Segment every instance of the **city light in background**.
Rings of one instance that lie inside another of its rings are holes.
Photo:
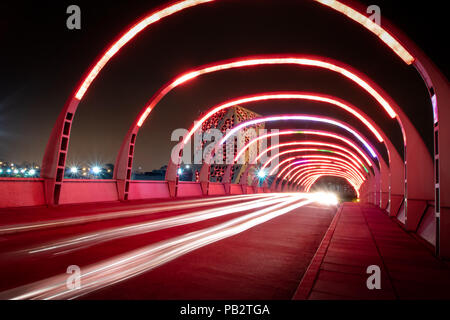
[[[82,165],[73,163],[67,167],[65,171],[65,178],[74,179],[112,179],[114,165],[110,164],[96,164]],[[5,161],[0,161],[0,177],[21,178],[40,178],[40,166],[34,163],[32,164],[25,162],[21,164]]]

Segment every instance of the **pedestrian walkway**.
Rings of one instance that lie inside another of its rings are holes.
[[[412,235],[403,230],[401,226],[393,220],[382,210],[373,206],[354,203],[345,203],[338,211],[296,292],[293,299],[436,299],[450,299],[450,268],[443,262],[435,258],[432,251]],[[381,273],[381,289],[369,289],[366,283],[372,273],[368,274],[366,269],[372,265],[379,266]]]

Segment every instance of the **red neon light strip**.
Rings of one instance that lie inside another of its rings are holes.
[[[321,95],[309,93],[299,93],[286,92],[282,93],[265,93],[231,100],[212,108],[199,120],[193,126],[185,138],[185,144],[189,141],[191,137],[202,125],[206,120],[219,111],[225,109],[238,105],[259,101],[264,101],[277,99],[281,100],[286,99],[284,100],[296,99],[307,100],[323,102],[337,106],[352,114],[365,124],[365,125],[377,138],[379,142],[383,142],[383,139],[381,135],[371,124],[366,118],[349,105],[332,98]]]
[[[293,56],[288,57],[278,56],[279,57],[253,58],[248,58],[240,59],[199,68],[181,75],[161,89],[148,103],[146,107],[152,110],[159,101],[169,92],[178,86],[196,78],[202,75],[214,72],[236,68],[265,65],[290,64],[323,68],[336,72],[353,81],[367,92],[381,105],[391,118],[395,118],[396,114],[391,106],[376,90],[360,77],[343,67],[318,59],[304,58]]]
[[[283,143],[267,148],[263,151],[256,157],[255,162],[259,161],[263,155],[276,148],[278,148],[288,146],[300,145],[311,146],[309,145],[316,146],[321,146],[334,148],[345,152],[349,154],[354,159],[362,166],[364,166],[364,165],[360,158],[348,149],[335,144],[316,141],[295,141],[293,142]]]
[[[318,159],[328,159],[333,162],[341,162],[346,164],[357,170],[362,170],[358,167],[354,167],[352,163],[348,162],[345,160],[334,156],[330,156],[318,155],[312,154],[314,155],[297,156],[289,158],[281,162],[275,167],[272,169],[268,175],[269,176],[273,175],[280,166],[289,161],[296,159],[302,158],[313,159],[313,160]]]
[[[314,0],[339,12],[343,14],[361,25],[368,30],[373,33],[401,58],[405,63],[409,65],[413,63],[415,59],[394,37],[379,25],[374,22],[362,14],[348,6],[338,1],[334,0]]]
[[[282,155],[290,153],[305,152],[311,151],[316,152],[329,152],[322,149],[302,148],[297,148],[299,149],[289,149],[289,150],[278,153],[270,158],[261,168],[262,170],[266,168],[274,159]],[[357,167],[359,167],[358,163],[352,158],[346,154],[342,153],[338,151],[333,151],[333,154],[341,156],[351,161]]]
[[[334,176],[336,176],[344,178],[354,189],[357,195],[357,198],[361,197],[360,196],[360,190],[359,192],[360,186],[359,188],[352,183],[348,178],[342,176],[336,175]],[[307,187],[305,189],[306,192],[309,192],[312,186],[320,177],[325,176],[330,176],[331,175],[326,174],[317,174],[319,175],[313,177],[315,178],[313,179],[311,184]]]
[[[361,149],[349,140],[337,134],[329,133],[324,131],[314,130],[289,130],[285,131],[279,131],[279,132],[262,135],[253,139],[238,152],[234,159],[235,163],[243,153],[252,145],[257,142],[261,140],[269,137],[281,135],[300,134],[304,134],[324,136],[334,138],[344,142],[354,148],[364,159],[366,163],[370,166],[372,166],[372,164],[368,158]]]
[[[301,178],[304,174],[308,174],[311,172],[315,170],[334,170],[342,172],[344,172],[350,176],[352,177],[353,181],[354,181],[359,184],[361,184],[366,180],[363,180],[356,176],[352,173],[347,170],[342,169],[341,167],[331,166],[322,166],[318,168],[312,167],[314,168],[307,168],[299,169],[300,173],[295,182],[297,181],[301,181],[303,179]],[[290,182],[290,180],[287,181]]]
[[[214,0],[184,0],[175,3],[163,9],[154,12],[140,21],[128,30],[108,49],[92,68],[89,73],[80,86],[75,95],[75,99],[81,100],[91,84],[103,68],[116,53],[139,33],[150,25],[164,18],[187,8],[212,1]]]
[[[283,170],[277,175],[277,179],[281,177],[284,180],[294,171],[300,168],[314,166],[314,167],[326,165],[340,168],[344,168],[351,172],[362,181],[366,179],[360,172],[356,170],[352,167],[345,164],[341,162],[338,164],[334,163],[330,160],[321,160],[305,160],[308,162],[293,162],[285,166]],[[290,171],[283,175],[284,172],[288,170],[291,166],[296,166],[290,170]],[[295,176],[295,174],[288,178],[290,182]]]
[[[324,171],[317,170],[303,177],[298,183],[300,185],[308,185],[307,189],[311,185],[310,182],[315,179],[314,178],[316,175],[321,174],[328,174],[339,175],[343,177],[347,178],[348,181],[351,181],[352,185],[356,187],[355,189],[359,189],[361,185],[357,182],[353,180],[351,176],[349,176],[345,173],[340,171],[326,170],[322,170]]]
[[[288,173],[292,173],[292,171],[298,170],[300,169],[298,168],[311,167],[325,167],[340,168],[352,174],[355,178],[356,179],[362,183],[362,182],[366,180],[364,176],[362,176],[352,168],[344,165],[345,164],[339,163],[341,164],[325,163],[318,162],[316,163],[310,163],[303,165],[298,165]],[[293,180],[297,175],[297,171],[288,179],[289,182]],[[283,180],[287,179],[288,174],[286,174],[283,178]]]
[[[305,180],[312,177],[315,175],[321,174],[326,175],[341,176],[346,178],[349,182],[351,181],[352,186],[354,186],[357,191],[360,187],[360,184],[353,180],[353,178],[345,173],[341,171],[334,171],[330,169],[331,170],[323,170],[311,171],[308,175],[303,177],[298,183],[300,185],[304,184],[307,181]]]

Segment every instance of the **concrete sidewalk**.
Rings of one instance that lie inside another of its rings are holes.
[[[432,252],[410,234],[405,231],[382,210],[373,206],[353,203],[346,203],[341,206],[301,282],[293,299],[450,299],[450,268],[443,262],[435,258]],[[369,275],[366,271],[369,265],[378,265],[381,270],[381,289],[369,290],[366,284]]]

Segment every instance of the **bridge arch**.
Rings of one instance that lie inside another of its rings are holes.
[[[278,116],[258,118],[242,123],[235,127],[225,136],[216,145],[215,150],[236,132],[245,127],[251,125],[261,122],[271,121],[288,120],[304,120],[309,118],[303,118],[302,114],[297,117],[290,115],[292,116]],[[376,194],[372,201],[375,203],[380,204],[383,193],[380,193],[381,183],[381,177],[380,172],[374,165],[374,169],[376,169],[376,176],[374,181],[375,187],[371,187],[370,192]],[[200,181],[206,184],[209,182],[209,166],[208,161],[202,167],[200,174]],[[278,156],[276,155],[270,159],[262,167],[263,170],[267,165],[271,161]],[[380,165],[383,170],[383,176],[386,180],[386,175],[385,170],[386,166],[381,165],[380,161]],[[338,121],[334,120],[331,123],[335,125],[343,124]],[[356,132],[356,129],[349,127],[350,132]],[[326,119],[328,118],[317,116],[318,120],[319,118]],[[382,159],[378,153],[378,160]],[[306,150],[309,151],[317,151],[318,149],[314,150]],[[384,190],[381,192],[390,192]],[[374,147],[373,150],[377,150]],[[205,187],[202,188],[205,190]]]
[[[408,181],[408,174],[411,179],[419,179],[418,175],[426,175],[432,171],[432,162],[425,145],[413,125],[391,98],[374,83],[365,76],[352,68],[331,59],[320,57],[305,56],[265,55],[267,56],[251,57],[228,60],[200,67],[176,77],[161,88],[149,101],[139,114],[135,122],[130,128],[121,146],[116,163],[117,175],[115,175],[122,198],[126,198],[122,190],[127,190],[126,186],[129,181],[127,177],[131,177],[131,169],[137,133],[151,111],[166,94],[178,86],[194,79],[203,74],[234,68],[239,68],[275,64],[285,64],[320,67],[333,71],[352,81],[362,88],[377,101],[382,107],[388,105],[397,112],[396,118],[402,129],[405,146],[407,141],[415,141],[413,150],[417,152],[414,157],[411,153],[405,153],[405,161],[401,160],[403,168],[395,170],[395,185],[393,191],[396,196],[396,205],[389,209],[395,214],[403,202],[406,188],[405,180]],[[423,189],[431,190],[425,183],[419,184],[412,183],[409,188],[410,194],[414,192],[423,194]],[[406,162],[413,166],[422,166],[423,170],[415,174],[405,169]],[[176,180],[176,175],[166,177],[171,185]],[[417,216],[417,212],[410,214]]]
[[[337,164],[333,162],[329,161],[330,162],[324,161],[312,161],[310,160],[306,162],[302,161],[297,161],[293,162],[288,165],[286,165],[284,169],[286,170],[282,176],[277,176],[282,180],[286,180],[289,182],[294,181],[295,183],[295,178],[299,168],[305,168],[313,166],[313,167],[317,166],[322,167],[322,166],[329,167],[339,167],[347,170],[353,174],[355,178],[361,181],[364,181],[366,177],[359,171],[355,170],[355,168],[344,163],[339,163]]]
[[[443,240],[450,240],[450,197],[444,196],[450,194],[449,168],[441,163],[450,163],[450,151],[439,149],[437,144],[448,145],[450,141],[450,128],[446,126],[440,127],[439,122],[450,120],[450,109],[447,104],[450,99],[450,92],[447,79],[419,48],[405,35],[387,21],[384,22],[383,27],[377,25],[358,11],[341,1],[331,0],[312,0],[343,14],[376,35],[386,45],[408,65],[413,65],[423,78],[429,92],[434,114],[434,135],[435,147],[434,162],[436,170],[431,171],[427,168],[426,172],[416,179],[408,174],[410,170],[406,170],[406,179],[409,183],[407,197],[429,197],[428,185],[421,188],[416,186],[426,175],[431,173],[435,178],[432,197],[435,197],[437,222],[439,229],[441,206],[445,211],[444,220],[445,232],[439,233]],[[140,32],[152,24],[166,17],[191,7],[213,1],[211,0],[182,0],[153,11],[127,30],[95,61],[67,101],[54,127],[46,149],[42,165],[42,176],[46,181],[46,193],[47,203],[51,204],[58,203],[59,194],[64,176],[64,171],[72,121],[80,100],[101,70],[119,50],[129,42]],[[420,154],[422,147],[417,145],[415,139],[411,142],[415,154]],[[446,245],[442,252],[446,257],[450,256],[450,245]],[[410,167],[413,162],[407,156],[407,162]],[[356,7],[361,8],[361,4],[353,3]],[[439,241],[438,241],[437,249],[439,253]],[[428,161],[425,156],[422,160]],[[414,226],[407,225],[410,229]]]
[[[300,179],[298,180],[297,184],[304,187],[306,192],[308,193],[311,181],[315,177],[319,175],[326,174],[334,176],[334,175],[338,175],[345,176],[346,180],[350,182],[352,186],[354,186],[358,194],[361,187],[362,183],[354,179],[354,177],[350,175],[346,172],[342,170],[330,168],[320,168],[316,169],[310,169],[305,171],[301,173]]]

